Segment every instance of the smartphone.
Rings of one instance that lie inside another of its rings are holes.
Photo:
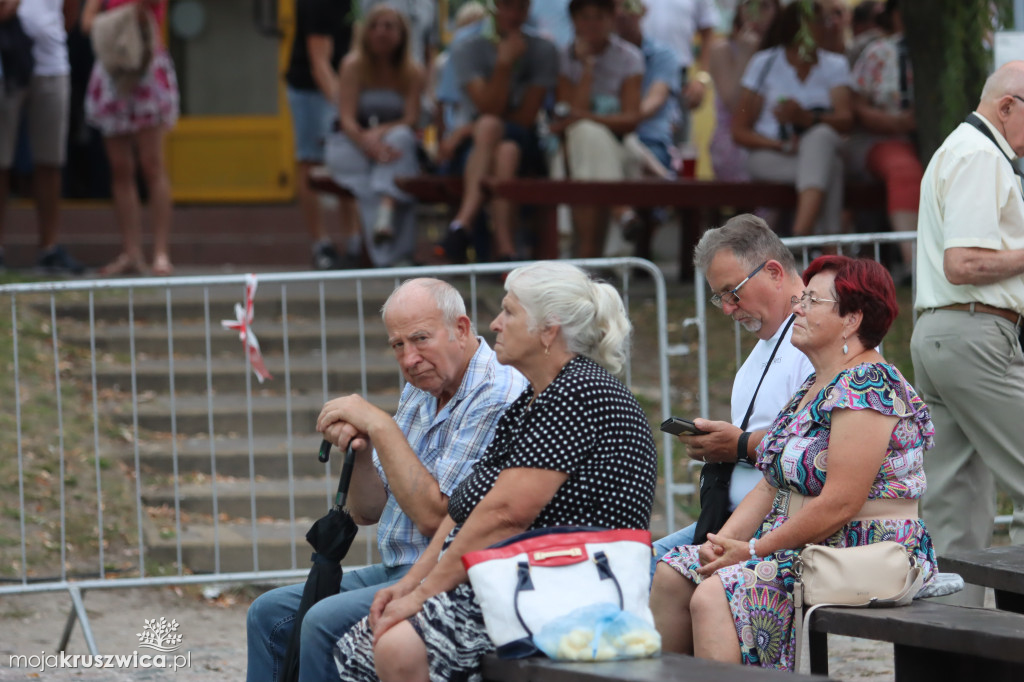
[[[661,424],[660,429],[665,432],[675,435],[687,434],[688,435],[703,435],[709,432],[701,430],[694,425],[692,421],[676,417],[670,417]]]

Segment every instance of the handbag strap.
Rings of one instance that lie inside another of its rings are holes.
[[[526,561],[519,561],[517,565],[517,574],[515,594],[513,601],[517,620],[524,631],[532,639],[534,634],[522,615],[519,603],[519,597],[522,592],[535,590],[530,574],[530,564]],[[604,551],[598,551],[594,553],[592,561],[598,574],[599,580],[610,580],[616,591],[619,610],[624,610],[624,597],[622,589],[610,565],[608,557]]]
[[[746,431],[753,411],[756,398],[763,382],[784,339],[795,319],[795,315],[791,314],[782,330],[782,332],[769,357],[756,388],[752,396],[747,409],[740,426],[741,431]]]
[[[991,141],[1009,163],[1013,171],[1020,179],[1024,179],[1024,174],[1017,165],[1006,153],[998,142],[989,128],[981,119],[977,114],[972,112],[964,121],[977,129]],[[1024,194],[1024,186],[1018,183]]]

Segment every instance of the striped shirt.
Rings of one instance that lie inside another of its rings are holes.
[[[448,403],[438,412],[436,397],[407,383],[400,398],[399,407],[394,419],[423,464],[438,482],[442,494],[450,496],[484,453],[494,434],[498,420],[509,404],[526,389],[527,381],[517,370],[500,364],[493,351],[483,339],[478,337],[480,345],[469,364],[459,388]],[[375,451],[372,460],[379,476],[387,488],[388,498],[378,524],[378,543],[384,564],[390,567],[414,563],[431,540],[419,532],[412,520],[402,511],[387,485],[387,477]]]

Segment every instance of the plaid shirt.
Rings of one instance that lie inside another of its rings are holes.
[[[437,410],[437,398],[407,383],[404,389],[394,419],[423,464],[438,482],[442,493],[448,497],[469,473],[492,439],[498,420],[509,404],[525,390],[528,382],[516,369],[499,364],[493,351],[482,338],[478,338],[480,345],[470,362],[459,388],[442,410]],[[402,511],[387,485],[387,477],[375,451],[373,461],[378,474],[387,488],[388,498],[378,524],[378,543],[384,564],[390,567],[414,563],[431,540],[419,532],[410,518]]]

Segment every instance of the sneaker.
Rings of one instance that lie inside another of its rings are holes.
[[[434,249],[435,255],[446,260],[450,263],[461,264],[467,262],[467,250],[470,244],[470,236],[465,228],[461,226],[455,229],[449,229],[443,240],[437,244]]]
[[[83,265],[68,254],[62,245],[56,245],[39,256],[36,264],[38,268],[47,273],[52,274],[56,274],[61,273],[78,275],[83,273],[85,269]]]
[[[340,260],[337,252],[332,243],[324,241],[316,244],[313,251],[313,267],[318,270],[327,270],[338,269],[340,265]]]

